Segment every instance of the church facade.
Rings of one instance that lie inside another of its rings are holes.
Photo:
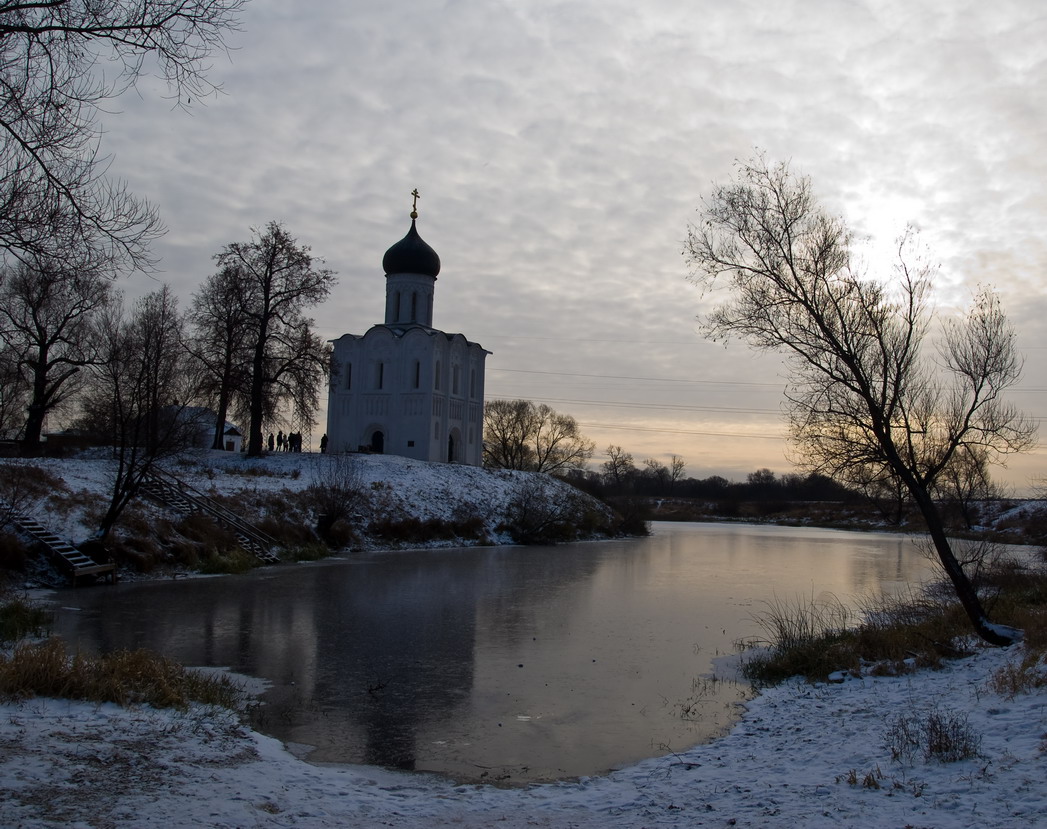
[[[328,399],[327,452],[365,451],[405,456],[419,460],[481,465],[485,359],[489,352],[459,334],[447,334],[433,327],[434,286],[441,267],[439,256],[417,233],[417,210],[412,210],[410,228],[406,236],[387,250],[383,260],[386,283],[385,321],[361,335],[346,334],[333,342],[333,365]]]

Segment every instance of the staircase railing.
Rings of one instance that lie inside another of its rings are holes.
[[[233,531],[242,547],[265,563],[277,563],[281,560],[273,550],[279,546],[277,541],[233,512],[178,478],[161,470],[155,469],[142,481],[141,493],[166,506],[184,514],[205,513]]]

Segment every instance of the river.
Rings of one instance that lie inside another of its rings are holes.
[[[363,763],[444,774],[457,780],[515,784],[593,774],[703,742],[730,728],[749,689],[727,678],[715,661],[736,651],[737,640],[760,635],[754,617],[771,602],[833,596],[853,606],[861,596],[898,592],[933,575],[931,565],[909,536],[735,524],[654,523],[651,537],[544,547],[494,547],[359,553],[321,562],[259,569],[247,575],[129,583],[59,593],[55,632],[85,652],[148,647],[188,665],[220,666],[268,680],[271,685],[253,715],[253,726],[280,739],[312,762]]]

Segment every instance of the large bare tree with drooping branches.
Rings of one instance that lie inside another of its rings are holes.
[[[901,241],[892,275],[875,279],[858,267],[847,225],[818,206],[809,179],[792,173],[787,164],[773,165],[759,157],[738,166],[734,181],[716,188],[704,203],[699,223],[690,229],[684,254],[693,266],[693,278],[702,288],[725,287],[728,298],[705,319],[706,332],[714,338],[740,337],[752,347],[785,355],[789,364],[788,420],[792,438],[805,465],[845,483],[896,482],[908,493],[923,518],[940,561],[977,633],[989,643],[1004,645],[1019,639],[1022,632],[989,621],[973,583],[953,553],[935,495],[949,474],[970,461],[991,462],[1031,447],[1035,433],[1032,423],[1005,399],[1005,391],[1019,380],[1022,364],[1013,333],[994,291],[980,289],[964,318],[945,319],[934,349],[931,344],[929,294],[935,269],[921,260],[909,233]]]

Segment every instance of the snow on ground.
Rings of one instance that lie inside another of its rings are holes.
[[[992,671],[1020,654],[1009,651],[987,649],[943,669],[897,678],[869,677],[813,686],[796,681],[768,690],[748,704],[745,716],[727,736],[680,754],[649,760],[606,776],[514,789],[455,784],[440,778],[352,766],[314,766],[293,757],[278,741],[246,730],[231,715],[169,712],[39,699],[0,706],[0,826],[36,827],[425,827],[762,827],[998,827],[1043,826],[1047,816],[1047,695],[1041,692],[1006,700],[986,688]],[[882,739],[894,717],[930,711],[969,715],[969,729],[982,739],[979,758],[952,763],[894,762]],[[861,785],[868,775],[880,788]]]
[[[491,542],[508,544],[509,538],[496,532],[510,502],[528,487],[539,486],[551,503],[563,503],[569,498],[584,497],[576,489],[550,476],[507,470],[491,470],[455,464],[431,463],[390,455],[325,455],[314,453],[272,453],[260,459],[226,452],[199,449],[164,463],[166,471],[205,494],[233,495],[244,492],[298,492],[315,483],[323,485],[344,475],[332,468],[347,463],[351,480],[370,495],[372,504],[395,516],[452,521],[466,514],[483,517]],[[0,461],[0,465],[25,463],[41,467],[65,481],[69,491],[102,505],[110,490],[112,461],[103,449],[68,458],[40,458],[24,461]],[[86,502],[81,501],[76,508],[59,508],[47,501],[35,505],[34,516],[56,534],[75,543],[91,535],[94,528],[86,517]]]
[[[250,731],[228,713],[195,709],[186,713],[42,699],[0,705],[0,827],[48,827],[403,827],[409,829],[439,827],[771,827],[1000,827],[1044,826],[1047,821],[1047,695],[1043,691],[1006,700],[987,688],[992,671],[1021,655],[1018,648],[981,650],[973,657],[901,678],[865,677],[815,686],[796,681],[766,691],[748,704],[746,714],[727,736],[685,752],[653,759],[605,776],[512,789],[456,784],[444,779],[355,766],[316,766],[296,758],[276,740]],[[359,457],[356,472],[367,487],[375,483],[418,517],[444,517],[462,500],[489,505],[505,500],[518,484],[517,476],[401,459]],[[276,455],[254,462],[220,454],[204,456],[173,471],[200,489],[303,488],[316,478],[317,455]],[[894,762],[883,740],[894,718],[935,711],[968,716],[970,731],[982,740],[978,758],[945,764],[916,757],[912,762]],[[98,461],[53,461],[73,491],[99,491],[105,480]]]

